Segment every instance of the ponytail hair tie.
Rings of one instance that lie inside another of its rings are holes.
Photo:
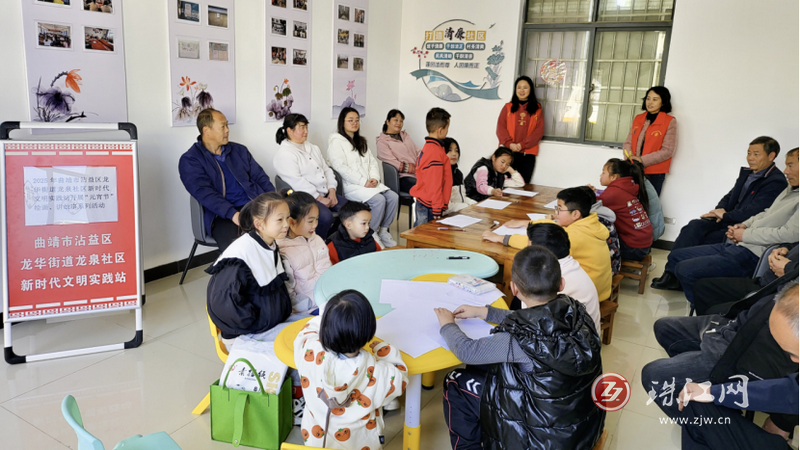
[[[288,189],[290,190],[287,190],[286,194],[287,196],[291,195],[294,191],[292,189]]]

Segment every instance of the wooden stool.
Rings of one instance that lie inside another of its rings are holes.
[[[604,429],[600,437],[597,442],[593,448],[593,450],[603,450],[604,445],[607,438],[608,432]]]
[[[622,260],[619,275],[629,278],[639,280],[639,288],[638,292],[641,296],[644,292],[646,280],[649,267],[652,261],[652,256],[648,254],[640,261],[632,261]],[[624,270],[628,268],[628,271]]]
[[[612,291],[610,297],[600,303],[601,327],[601,340],[602,344],[608,345],[610,344],[613,331],[614,316],[618,308],[618,301],[620,285],[623,275],[619,274],[612,279]]]

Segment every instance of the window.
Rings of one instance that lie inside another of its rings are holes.
[[[619,145],[625,140],[634,116],[641,112],[642,98],[651,86],[662,84],[672,23],[674,0],[528,0],[526,17],[521,46],[521,70],[533,79],[536,96],[544,108],[545,138],[570,142]]]

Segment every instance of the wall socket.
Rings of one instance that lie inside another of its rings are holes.
[[[674,225],[676,224],[676,219],[674,218],[668,217],[664,217],[664,220],[665,224]]]

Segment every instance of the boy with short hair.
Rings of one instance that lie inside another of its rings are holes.
[[[607,242],[609,235],[609,231],[598,219],[597,213],[592,213],[591,208],[595,199],[590,197],[579,187],[575,187],[562,190],[557,195],[557,204],[554,214],[548,219],[535,220],[529,223],[555,223],[565,228],[571,243],[570,255],[575,259],[591,278],[596,288],[600,301],[608,299],[611,293],[612,279],[611,258]],[[522,249],[527,245],[527,237],[522,235],[502,236],[487,230],[483,235],[483,239]],[[529,221],[521,220],[513,220],[506,223],[505,227],[516,228],[526,226]]]
[[[341,222],[336,231],[326,240],[332,265],[354,256],[382,250],[380,246],[375,240],[373,236],[374,231],[369,226],[371,218],[371,208],[366,204],[361,202],[347,201],[339,210],[339,218]]]
[[[450,114],[442,108],[433,108],[426,114],[426,127],[429,134],[417,159],[416,185],[411,188],[409,192],[416,200],[415,212],[417,217],[413,226],[418,226],[430,221],[441,218],[448,206],[452,188],[452,173],[450,161],[446,154],[447,152],[442,141],[447,135],[450,122]]]
[[[546,443],[548,448],[591,449],[602,434],[605,414],[592,400],[592,383],[602,372],[599,337],[592,328],[592,320],[578,301],[557,292],[565,287],[558,260],[552,252],[540,246],[533,245],[518,252],[513,261],[511,291],[526,307],[518,311],[463,305],[452,312],[443,308],[435,309],[441,328],[440,332],[453,352],[468,367],[450,372],[444,379],[444,413],[454,449],[500,449],[527,449],[534,443]],[[475,340],[469,339],[454,322],[454,318],[477,318],[498,324],[490,336]],[[470,365],[489,365],[485,367],[470,367]]]

